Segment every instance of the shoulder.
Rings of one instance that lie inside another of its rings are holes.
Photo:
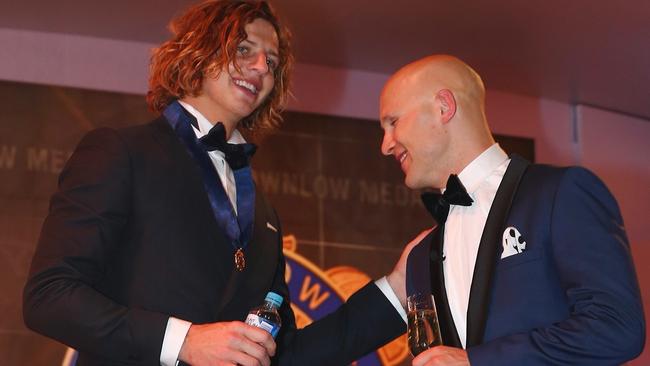
[[[146,135],[150,135],[155,131],[163,131],[167,129],[171,132],[173,132],[162,116],[146,123],[127,127],[118,128],[104,127],[96,128],[87,132],[81,139],[81,143],[104,141],[104,142],[115,143],[121,141],[126,142],[127,140],[140,138]]]
[[[606,206],[617,205],[611,193],[608,189],[603,181],[595,174],[587,168],[579,166],[569,166],[563,167],[544,164],[532,164],[528,165],[517,189],[517,196],[521,198],[533,199],[558,202],[574,202],[577,200],[584,201],[595,200],[604,203]]]
[[[159,118],[145,124],[122,128],[101,127],[88,132],[81,138],[67,164],[69,166],[82,166],[92,170],[104,166],[108,163],[122,165],[129,162],[132,152],[140,146],[142,142],[150,139],[158,131],[163,131],[164,127],[161,123],[167,123]]]
[[[114,130],[116,134],[120,136],[125,142],[129,142],[133,141],[138,142],[143,142],[158,134],[173,135],[174,133],[170,125],[169,125],[164,117],[161,116],[147,123],[145,123]]]
[[[547,184],[553,184],[558,190],[579,191],[590,191],[596,194],[602,194],[611,195],[604,182],[593,172],[585,167],[577,166],[560,167],[542,164],[531,164],[527,173],[538,185]]]
[[[525,178],[533,184],[537,186],[548,184],[552,184],[560,188],[566,188],[573,185],[580,186],[604,186],[602,180],[587,168],[579,166],[569,166],[563,167],[544,164],[531,164],[526,171]]]
[[[138,146],[145,144],[154,138],[158,134],[173,134],[173,130],[166,122],[164,118],[161,117],[147,123],[128,127],[119,128],[103,127],[91,130],[84,135],[75,149],[78,152],[82,152],[88,149],[101,150],[111,153],[116,153],[119,151],[130,150]]]
[[[539,164],[532,164],[526,174],[529,187],[536,192],[547,192],[549,199],[555,202],[556,212],[575,212],[579,209],[583,210],[605,212],[614,217],[620,218],[620,210],[615,198],[606,185],[595,173],[585,167],[577,166],[561,167]]]
[[[575,204],[579,203],[588,207],[593,210],[600,210],[608,212],[611,215],[620,218],[620,210],[615,198],[604,182],[598,176],[588,169],[581,167],[572,167],[566,169],[559,189],[558,198]]]

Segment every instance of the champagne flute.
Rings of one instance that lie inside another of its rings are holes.
[[[417,293],[407,297],[408,339],[409,349],[414,357],[426,350],[434,346],[442,345],[442,341],[434,299],[432,294]]]

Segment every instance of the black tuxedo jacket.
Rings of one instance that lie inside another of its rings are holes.
[[[285,301],[281,309],[283,326],[277,339],[278,351],[273,363],[284,365],[344,365],[403,333],[405,326],[397,312],[374,284],[369,284],[350,298],[346,304],[326,318],[302,330],[297,330],[284,277],[285,263],[282,251],[282,231],[269,229],[267,223],[280,230],[277,214],[258,190],[256,197],[253,237],[246,249],[246,269],[241,273],[234,269],[233,249],[217,225],[206,194],[200,170],[165,119],[161,117],[151,123],[122,130],[100,129],[89,133],[80,143],[60,175],[58,190],[52,198],[49,213],[44,223],[24,293],[24,318],[28,327],[79,350],[79,365],[158,365],[163,337],[169,316],[200,323],[245,319],[247,312],[262,302],[267,292],[272,290],[282,295]]]

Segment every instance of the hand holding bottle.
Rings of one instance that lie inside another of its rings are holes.
[[[244,366],[255,365],[270,366],[270,357],[275,356],[276,345],[270,334],[263,330],[246,324],[240,321],[220,322],[205,324],[192,324],[186,336],[179,355],[179,359],[194,366],[222,364],[235,364]]]
[[[275,340],[281,326],[281,318],[278,311],[283,301],[283,297],[273,292],[268,292],[268,293],[263,304],[251,310],[248,315],[245,322],[250,325],[263,329],[270,333]]]

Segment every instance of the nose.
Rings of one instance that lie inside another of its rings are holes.
[[[395,142],[394,140],[391,132],[385,131],[384,134],[381,146],[381,150],[383,154],[387,156],[393,154],[393,151],[395,146]]]
[[[258,52],[249,59],[249,68],[262,74],[269,72],[269,66],[267,62],[267,56],[265,52]]]

